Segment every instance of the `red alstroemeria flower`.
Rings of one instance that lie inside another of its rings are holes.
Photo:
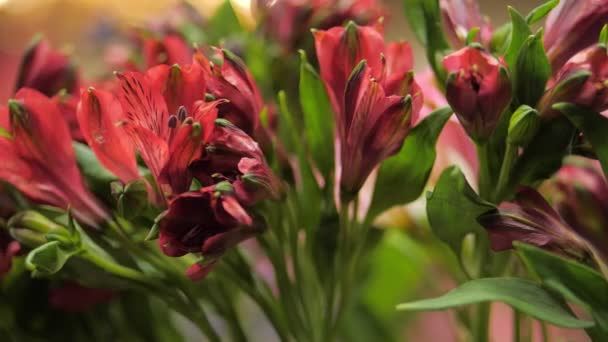
[[[195,58],[202,67],[207,76],[207,91],[218,99],[224,99],[229,100],[218,106],[219,116],[228,120],[248,134],[257,134],[260,127],[260,122],[259,115],[263,109],[264,105],[260,92],[254,79],[241,59],[227,50],[214,48],[214,56],[209,60],[200,51],[196,51]]]
[[[199,191],[186,192],[170,200],[168,209],[159,223],[159,244],[162,250],[166,255],[176,257],[191,253],[201,253],[206,259],[205,264],[193,264],[186,274],[194,281],[203,278],[215,264],[215,262],[227,249],[260,232],[260,229],[256,227],[252,218],[233,195],[232,187],[227,181],[203,188]]]
[[[511,249],[513,241],[520,241],[577,258],[585,257],[589,251],[586,242],[578,236],[572,228],[549,204],[537,191],[531,188],[522,188],[516,195],[514,201],[502,203],[498,209],[481,215],[478,219],[479,223],[488,231],[492,249],[496,251]]]
[[[594,111],[601,112],[608,109],[608,55],[606,47],[602,45],[597,45],[588,48],[580,52],[570,59],[562,68],[557,75],[553,85],[543,96],[539,101],[538,107],[541,117],[549,119],[559,115],[559,112],[550,107],[557,102],[568,102],[589,108]]]
[[[222,101],[204,102],[205,79],[200,67],[196,64],[181,66],[160,65],[150,69],[146,73],[130,72],[118,74],[120,88],[117,92],[118,106],[111,96],[101,91],[91,90],[83,98],[79,115],[83,129],[87,129],[86,135],[91,142],[92,148],[107,168],[128,182],[135,175],[131,160],[135,158],[133,151],[138,151],[153,175],[161,191],[161,195],[166,198],[188,190],[192,177],[187,168],[193,158],[199,155],[199,151],[204,142],[210,137],[217,114],[217,104]],[[119,117],[119,127],[112,125],[110,121],[95,121],[101,115],[116,116],[105,120],[115,120]],[[111,137],[127,134],[126,139],[112,139]],[[132,151],[127,156],[120,153],[126,149]],[[108,147],[105,143],[117,145]],[[103,144],[94,143],[99,139]]]
[[[466,37],[471,29],[476,28],[480,28],[479,40],[484,46],[488,46],[492,35],[492,29],[487,18],[484,18],[480,12],[479,5],[476,0],[440,0],[440,5],[444,30],[453,48],[459,49],[465,46]]]
[[[608,0],[583,0],[567,1],[563,0],[549,14],[545,23],[545,33],[543,37],[544,46],[552,66],[553,72],[556,74],[565,62],[580,51],[597,42],[598,37],[603,26],[608,24]]]
[[[265,159],[264,155],[257,142],[244,132],[224,119],[216,120],[216,126],[200,158],[192,162],[190,169],[194,176],[204,185],[208,185],[227,180],[233,182],[234,190],[237,198],[245,205],[250,206],[266,198],[279,199],[282,187],[279,179],[270,168]]]
[[[76,105],[78,101],[78,91],[80,84],[80,78],[75,67],[67,55],[54,50],[46,39],[41,39],[35,41],[25,52],[22,59],[20,68],[15,86],[15,91],[24,87],[34,89],[55,100],[68,123],[71,135],[74,140],[82,141],[83,137],[78,127],[75,113]]]
[[[82,221],[92,226],[108,217],[106,212],[85,187],[77,165],[67,124],[56,105],[52,100],[35,90],[24,88],[17,92],[15,99],[10,101],[10,127],[3,126],[13,136],[9,137],[0,136],[0,148],[3,152],[3,161],[0,165],[0,179],[13,185],[32,200],[66,209],[70,205],[76,217]],[[0,113],[0,124],[8,122],[9,108],[1,108]]]
[[[323,80],[336,114],[338,148],[336,149],[340,182],[344,194],[350,196],[357,193],[373,169],[385,159],[398,151],[410,129],[412,121],[415,121],[422,106],[422,94],[413,77],[411,50],[407,43],[385,44],[381,25],[360,27],[351,22],[345,27],[336,27],[326,31],[314,31],[315,44]]]
[[[496,58],[484,51],[473,47],[466,47],[445,57],[443,61],[443,65],[449,73],[446,88],[446,99],[455,112],[460,122],[471,138],[478,141],[486,140],[493,132],[504,110],[511,100],[511,84],[504,61]]]

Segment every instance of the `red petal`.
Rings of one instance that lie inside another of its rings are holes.
[[[121,88],[118,92],[118,98],[124,111],[127,122],[132,126],[140,126],[157,136],[162,137],[166,137],[168,132],[168,116],[167,106],[162,95],[162,85],[158,82],[152,82],[148,76],[135,72],[128,72],[123,74],[116,74],[120,81]],[[146,147],[153,148],[154,145],[150,145]]]
[[[158,84],[162,85],[164,99],[167,105],[168,113],[176,115],[180,106],[184,106],[189,114],[194,111],[196,102],[205,99],[206,81],[201,65],[195,63],[190,65],[172,66],[162,65],[149,69],[146,74],[150,81],[154,84]]]
[[[108,170],[112,172],[122,181],[126,183],[139,178],[134,151],[128,140],[128,137],[122,128],[116,127],[122,112],[119,102],[109,92],[89,88],[89,91],[81,91],[81,101],[78,107],[77,116],[81,130],[88,144],[95,153],[99,160]]]
[[[173,140],[168,153],[169,157],[165,165],[160,174],[159,182],[163,184],[167,184],[171,187],[172,195],[178,194],[188,190],[193,176],[188,172],[187,168],[193,158],[199,156],[203,141],[201,132],[195,133],[191,124],[184,127],[180,128]]]

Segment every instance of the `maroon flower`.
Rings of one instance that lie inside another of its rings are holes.
[[[260,232],[251,217],[234,196],[232,187],[227,181],[215,185],[203,188],[199,191],[188,192],[181,194],[170,201],[169,207],[159,223],[159,246],[166,255],[176,257],[191,253],[201,253],[205,259],[204,264],[194,264],[186,273],[193,279],[199,279],[208,273],[210,268],[221,255],[228,249]]]
[[[487,230],[493,250],[500,251],[511,249],[513,241],[520,241],[577,258],[582,258],[588,255],[588,248],[586,243],[559,214],[549,204],[537,191],[531,188],[523,188],[517,193],[513,202],[502,203],[498,209],[484,214],[478,218],[479,223]]]
[[[538,105],[540,115],[544,118],[552,118],[560,114],[550,107],[557,102],[568,102],[589,108],[594,111],[601,112],[608,109],[608,56],[606,47],[602,45],[595,45],[580,52],[573,57],[562,67],[557,75],[553,86],[545,92]]]
[[[385,44],[381,25],[360,27],[350,22],[346,27],[335,27],[327,31],[314,31],[315,45],[323,79],[336,115],[338,148],[336,150],[340,164],[337,168],[339,172],[340,182],[345,198],[357,193],[373,169],[386,158],[396,153],[400,148],[422,106],[422,96],[411,71],[412,65],[412,53],[407,43]]]
[[[585,0],[565,1],[559,2],[556,8],[552,10],[547,18],[545,25],[545,33],[543,37],[544,45],[554,73],[558,71],[566,61],[583,49],[595,43],[603,26],[608,23],[608,0]]]
[[[486,140],[493,132],[503,112],[511,100],[511,84],[504,61],[495,58],[482,50],[472,47],[466,47],[445,57],[443,61],[443,65],[449,73],[446,88],[446,99],[455,112],[460,122],[471,138],[478,141]]]
[[[77,165],[67,124],[53,100],[34,90],[25,88],[19,91],[9,103],[9,108],[0,108],[0,124],[7,123],[10,111],[10,127],[4,127],[12,136],[8,138],[0,135],[0,149],[3,154],[3,161],[0,165],[0,179],[13,185],[25,195],[34,201],[59,207],[65,209],[70,205],[73,209],[76,217],[89,225],[93,225],[108,218],[108,214],[86,188]]]
[[[191,163],[190,170],[194,176],[205,185],[209,185],[226,180],[234,182],[235,193],[240,202],[248,206],[266,198],[278,199],[281,189],[281,185],[279,180],[269,167],[259,146],[250,136],[226,120],[220,119],[216,121],[214,130],[200,158]]]
[[[488,46],[492,35],[492,29],[487,19],[482,16],[480,12],[479,5],[476,0],[441,0],[440,5],[444,30],[452,46],[457,49],[464,47],[466,38],[471,29],[476,28],[480,29],[480,41],[484,46]]]

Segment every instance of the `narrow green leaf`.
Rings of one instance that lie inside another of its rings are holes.
[[[607,24],[605,25],[604,25],[600,33],[598,43],[604,46],[608,46],[608,24]]]
[[[463,238],[470,233],[483,231],[483,228],[478,224],[477,219],[481,214],[495,208],[492,204],[484,201],[477,195],[467,182],[462,172],[456,167],[450,167],[443,171],[432,193],[428,195],[427,202],[427,215],[431,227],[436,236],[441,240],[450,246],[453,251],[459,256],[461,255],[462,243]]]
[[[552,175],[561,166],[563,158],[568,152],[572,139],[575,130],[572,124],[564,117],[560,117],[547,122],[542,122],[536,135],[528,145],[518,160],[514,168],[510,186],[511,189],[515,189],[519,184],[532,185],[536,182],[546,179]]]
[[[579,263],[548,252],[533,246],[516,242],[514,244],[525,265],[530,271],[538,276],[547,286],[559,292],[566,298],[584,306],[590,309],[591,313],[597,324],[593,329],[601,331],[594,332],[595,336],[599,333],[604,334],[604,337],[608,337],[608,282],[601,274],[587,266]]]
[[[526,21],[529,26],[534,24],[543,18],[558,4],[560,0],[550,0],[533,9],[526,17]]]
[[[210,43],[217,44],[221,40],[233,34],[242,32],[243,30],[241,25],[231,4],[231,0],[225,0],[208,22],[206,31]]]
[[[451,108],[445,107],[435,111],[415,126],[409,134],[398,154],[383,162],[378,173],[373,199],[369,213],[370,218],[395,205],[408,203],[418,198],[424,189],[433,166],[436,156],[435,146],[440,133],[452,113]]]
[[[608,139],[606,139],[606,132],[608,132],[608,119],[598,113],[582,107],[569,103],[558,103],[552,107],[563,113],[578,129],[582,131],[585,137],[591,144],[601,164],[604,174],[608,175]]]
[[[5,129],[6,128],[0,127],[0,137],[8,139],[12,139],[12,135]]]
[[[537,319],[558,326],[570,328],[587,328],[593,326],[593,322],[578,319],[570,313],[558,299],[532,281],[518,278],[508,278],[485,278],[473,280],[463,284],[440,297],[401,304],[396,307],[400,310],[441,310],[476,303],[494,301],[504,302],[512,307]]]
[[[438,80],[438,83],[443,86],[445,82],[446,73],[441,61],[449,49],[449,45],[444,35],[439,4],[439,0],[403,0],[405,13],[411,28],[422,45],[426,47],[427,58]]]
[[[551,73],[551,66],[544,50],[542,38],[542,30],[538,30],[540,31],[534,35],[529,36],[523,44],[518,54],[513,74],[515,96],[516,100],[519,105],[523,104],[535,106],[537,102],[544,93],[546,83]]]
[[[525,41],[532,33],[526,21],[518,11],[511,7],[509,7],[509,12],[511,20],[511,32],[509,40],[509,44],[504,56],[507,63],[510,68],[514,68],[521,47]]]
[[[330,101],[323,83],[315,70],[308,62],[304,51],[300,50],[301,61],[300,70],[300,81],[299,86],[300,102],[302,107],[306,139],[310,153],[324,176],[329,177],[334,161],[333,139],[334,117]]]

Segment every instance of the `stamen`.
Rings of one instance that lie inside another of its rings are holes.
[[[187,116],[187,114],[188,114],[186,109],[183,105],[179,107],[177,115],[178,119],[183,122]]]
[[[168,120],[168,126],[171,128],[176,128],[177,126],[178,120],[177,116],[173,115],[171,115]]]

